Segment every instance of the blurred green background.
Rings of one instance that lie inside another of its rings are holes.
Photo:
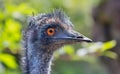
[[[95,28],[93,26],[94,22],[93,15],[93,9],[98,6],[99,6],[102,1],[105,2],[104,0],[0,0],[0,74],[21,74],[21,73],[20,61],[21,55],[20,55],[22,47],[21,43],[22,37],[22,32],[25,28],[27,24],[27,18],[32,15],[33,12],[36,15],[40,13],[46,13],[58,8],[62,9],[71,19],[74,25],[76,30],[88,37],[90,38],[94,38],[94,31],[91,29]],[[95,42],[90,44],[84,43],[72,45],[69,45],[65,46],[56,52],[54,56],[55,56],[54,62],[52,66],[52,69],[51,74],[109,74],[107,69],[104,64],[102,64],[100,59],[99,58],[100,56],[104,56],[109,58],[111,59],[115,59],[117,58],[117,54],[115,52],[109,51],[111,48],[115,47],[117,43],[115,39],[114,38],[107,41],[107,40],[104,42]],[[105,18],[101,18],[104,20],[104,19],[107,20]],[[99,15],[101,16],[105,15],[103,14],[104,15]],[[100,40],[103,41],[105,40]]]

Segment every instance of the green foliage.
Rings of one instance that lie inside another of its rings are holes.
[[[77,52],[78,56],[81,56],[79,57],[88,55],[99,56],[105,56],[109,57],[113,59],[116,59],[117,58],[117,54],[109,50],[115,47],[116,45],[116,41],[114,40],[111,41],[106,42],[102,43],[104,42],[98,42],[89,44],[83,43],[83,48],[78,49]]]
[[[112,59],[115,59],[119,56],[114,52],[108,51],[104,53],[103,54],[103,55],[108,57]]]
[[[15,60],[15,57],[9,54],[7,54],[1,53],[0,56],[0,62],[4,63],[6,66],[12,69],[16,69],[18,66]]]
[[[10,19],[6,19],[5,22],[5,24],[3,25],[5,25],[3,30],[2,31],[0,38],[1,38],[0,42],[1,44],[0,45],[0,49],[4,49],[8,47],[12,50],[13,49],[17,49],[18,48],[18,44],[16,43],[19,43],[21,38],[20,31],[21,27],[20,23],[14,20]],[[16,46],[17,46],[17,47],[16,48]]]
[[[116,46],[116,42],[117,41],[114,40],[104,43],[101,49],[101,52],[103,52],[112,48]]]
[[[75,52],[73,47],[69,45],[65,46],[64,47],[64,51],[67,53],[65,54],[71,55],[75,53],[73,52]]]

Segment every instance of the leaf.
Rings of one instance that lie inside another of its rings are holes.
[[[15,57],[11,56],[13,55],[0,53],[0,61],[2,62],[8,67],[12,69],[16,69],[18,66],[15,60]]]
[[[110,58],[115,59],[119,56],[115,53],[116,52],[108,51],[103,54],[103,55]]]
[[[11,50],[18,49],[19,48],[19,44],[21,37],[21,32],[20,34],[21,27],[20,23],[12,19],[6,19],[5,25],[4,28],[1,33],[0,38],[1,38],[0,42],[1,44],[0,45],[0,49],[3,49],[7,47],[11,49]]]
[[[110,49],[116,46],[116,41],[114,40],[107,42],[104,43],[101,50],[102,52]]]
[[[6,26],[5,26],[7,31],[9,31],[13,33],[19,32],[21,28],[21,27],[20,23],[11,19],[7,19],[6,22]]]
[[[72,55],[70,54],[74,54],[74,48],[72,46],[68,45],[63,47],[65,48],[64,49],[66,53]]]

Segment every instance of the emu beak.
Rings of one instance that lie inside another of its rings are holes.
[[[70,41],[75,42],[92,42],[92,40],[81,34],[75,31],[69,31],[71,32],[67,31],[63,33],[61,33],[56,37],[61,40],[69,41],[72,42]]]
[[[71,37],[71,39],[75,40],[77,42],[91,42],[93,41],[89,38],[75,31],[71,32],[72,33],[68,32],[69,35],[67,36]]]
[[[82,42],[80,41],[87,42],[91,42],[93,41],[89,38],[86,38],[88,37],[81,35],[83,36],[80,36],[76,38],[78,41],[79,43],[79,41]]]

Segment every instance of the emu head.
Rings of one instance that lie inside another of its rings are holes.
[[[91,42],[91,40],[90,39],[75,31],[74,32],[73,25],[70,21],[68,17],[62,12],[60,10],[56,10],[52,13],[44,14],[36,15],[38,16],[33,16],[28,19],[29,25],[27,31],[26,30],[27,36],[27,40],[31,43],[36,44],[36,46],[41,46],[39,47],[45,48],[49,50],[49,49],[53,49],[55,50],[60,47],[67,44],[71,44],[79,42],[83,42],[83,41],[87,42]]]

